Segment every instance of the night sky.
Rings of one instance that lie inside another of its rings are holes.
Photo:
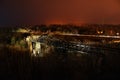
[[[120,0],[0,0],[0,23],[1,25],[12,24],[28,24],[32,25],[41,24],[81,24],[88,23],[92,24],[96,23],[101,24],[105,23],[108,24],[119,24],[120,22]]]

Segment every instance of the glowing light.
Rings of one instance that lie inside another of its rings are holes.
[[[115,43],[120,43],[120,40],[115,40],[117,41],[112,41]]]
[[[20,30],[19,28],[16,32],[26,33],[30,32],[28,30],[20,28]]]
[[[118,31],[116,34],[117,35],[119,35]]]
[[[98,34],[103,34],[103,31],[97,31]]]

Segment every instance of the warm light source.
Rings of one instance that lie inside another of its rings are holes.
[[[103,34],[103,33],[102,29],[101,31],[97,31],[98,34]]]
[[[117,32],[116,34],[118,37],[119,33],[119,32]]]
[[[20,30],[19,28],[16,32],[26,33],[30,32],[28,30],[20,28]]]

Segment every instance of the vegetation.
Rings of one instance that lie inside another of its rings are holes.
[[[72,54],[67,56],[60,55],[56,55],[57,52],[53,54],[47,56],[43,58],[31,57],[28,50],[19,50],[5,46],[3,48],[3,45],[0,49],[0,77],[6,80],[6,79],[13,80],[22,80],[26,79],[33,80],[37,79],[46,80],[62,80],[81,80],[79,79],[85,80],[94,79],[94,80],[98,79],[102,80],[107,79],[116,79],[120,78],[119,76],[120,70],[119,72],[120,62],[119,64],[120,59],[120,55],[118,54],[110,54],[109,52],[105,52],[105,54],[103,55],[96,55],[95,53],[92,55],[81,55],[76,56]]]

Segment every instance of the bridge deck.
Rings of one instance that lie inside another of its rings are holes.
[[[70,35],[61,35],[58,34],[54,35],[54,37],[61,38],[62,40],[62,38],[66,40],[79,39],[83,39],[96,40],[120,40],[120,36],[113,36],[99,35],[80,35],[76,34]]]

